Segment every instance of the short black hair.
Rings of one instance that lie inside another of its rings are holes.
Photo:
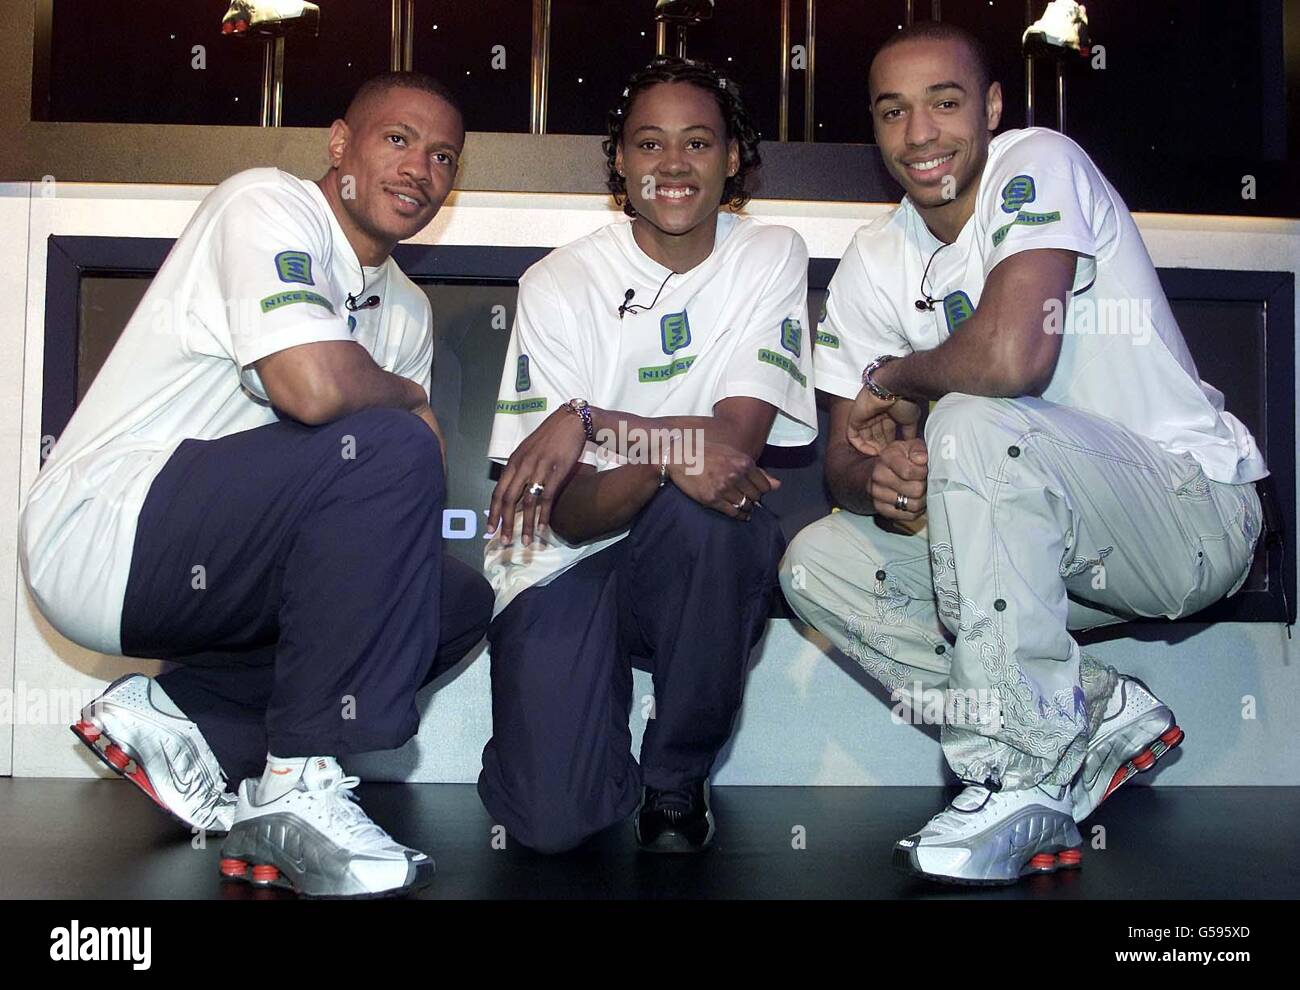
[[[411,89],[421,91],[446,101],[464,120],[462,107],[453,92],[441,82],[424,73],[415,71],[389,71],[370,78],[359,87],[349,104],[344,115],[350,126],[355,125],[355,115],[365,104],[396,89]]]
[[[711,95],[718,105],[725,127],[727,140],[736,139],[739,147],[739,167],[736,175],[727,177],[720,202],[734,210],[740,210],[751,197],[745,181],[762,163],[758,148],[761,137],[743,101],[737,84],[706,62],[669,56],[658,56],[644,68],[633,74],[623,91],[619,102],[607,115],[607,137],[602,145],[607,159],[607,185],[616,202],[629,217],[637,215],[627,194],[626,181],[615,166],[617,149],[622,140],[625,123],[634,102],[641,93],[657,83],[683,82],[694,85]]]
[[[981,96],[987,94],[989,85],[994,81],[987,50],[981,41],[968,30],[948,22],[927,20],[916,22],[890,35],[876,51],[871,64],[884,52],[901,43],[914,40],[943,41],[956,41],[966,45],[979,75]]]

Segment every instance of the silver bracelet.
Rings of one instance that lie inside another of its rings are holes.
[[[875,371],[883,365],[891,361],[899,359],[897,355],[880,355],[863,370],[861,380],[862,384],[877,398],[886,401],[897,399],[901,396],[887,390],[875,382],[872,376]]]

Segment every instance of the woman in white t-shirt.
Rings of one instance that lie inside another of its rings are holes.
[[[706,782],[739,708],[749,651],[762,633],[784,540],[762,497],[778,484],[755,464],[765,444],[803,445],[817,437],[807,324],[807,249],[795,231],[738,216],[758,154],[758,136],[733,82],[703,63],[661,57],[633,77],[610,116],[607,149],[610,190],[628,217],[552,252],[523,275],[488,455],[505,466],[492,499],[485,567],[498,598],[491,632],[494,735],[485,749],[479,789],[486,806],[517,840],[542,852],[566,849],[639,809],[636,832],[643,847],[657,851],[697,851],[714,837]],[[630,751],[631,659],[635,656],[654,673],[655,695],[638,763]]]

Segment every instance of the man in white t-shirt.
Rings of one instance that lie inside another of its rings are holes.
[[[428,225],[452,188],[464,139],[461,113],[447,89],[420,73],[390,73],[367,82],[329,134],[330,171],[314,183],[273,168],[252,168],[223,182],[201,202],[60,438],[25,501],[20,534],[21,565],[34,600],[56,629],[84,646],[107,653],[175,660],[181,665],[157,678],[126,675],[84,711],[74,731],[97,755],[188,827],[229,832],[222,867],[227,876],[329,896],[370,895],[410,888],[432,873],[430,857],[395,843],[359,810],[337,757],[399,746],[417,730],[416,690],[480,640],[490,614],[490,589],[482,576],[441,554],[445,459],[440,430],[429,404],[433,342],[428,298],[397,268],[390,251]],[[237,796],[226,792],[226,778],[243,781]]]
[[[608,149],[611,189],[630,217],[555,250],[524,274],[488,454],[505,465],[491,501],[486,569],[498,597],[490,631],[494,733],[486,748],[479,790],[486,807],[516,840],[539,851],[561,852],[640,808],[635,827],[643,849],[690,853],[707,847],[715,834],[706,781],[739,709],[749,653],[764,629],[784,542],[777,520],[760,499],[778,483],[754,464],[766,443],[802,446],[816,437],[807,324],[807,250],[798,233],[718,210],[744,204],[746,176],[757,162],[757,136],[732,83],[704,64],[665,57],[633,77],[612,117]],[[631,657],[653,672],[655,694],[638,763],[630,751]]]
[[[1171,712],[1144,685],[1082,654],[1068,631],[1135,617],[1188,615],[1236,591],[1246,579],[1260,527],[1260,504],[1252,483],[1268,474],[1248,430],[1224,408],[1222,393],[1201,381],[1132,218],[1120,197],[1077,144],[1056,132],[1031,128],[992,136],[1001,114],[1001,92],[976,41],[959,28],[926,22],[900,32],[875,56],[870,77],[873,120],[883,159],[908,194],[898,208],[858,232],[833,277],[815,358],[817,387],[833,396],[826,476],[839,510],[798,534],[783,561],[782,585],[793,608],[917,712],[942,721],[941,742],[949,766],[968,786],[946,811],[895,847],[895,863],[914,874],[957,883],[1001,883],[1080,864],[1078,822],[1135,772],[1146,769],[1183,738]],[[922,403],[937,400],[918,437]]]

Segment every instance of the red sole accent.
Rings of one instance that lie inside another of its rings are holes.
[[[1080,848],[1062,850],[1057,853],[1039,853],[1032,857],[1026,865],[1026,869],[1042,874],[1053,873],[1059,870],[1081,869],[1082,855]]]
[[[105,752],[105,757],[113,768],[122,772],[131,761],[129,756],[115,744],[110,744]]]
[[[1175,724],[1163,733],[1159,738],[1148,747],[1127,761],[1117,769],[1101,799],[1104,802],[1121,785],[1136,774],[1150,769],[1164,755],[1179,744],[1185,737],[1183,730]]]
[[[280,878],[280,874],[277,868],[271,865],[255,865],[252,869],[251,878],[254,883],[268,884],[276,881]]]
[[[96,741],[102,738],[110,743],[102,752],[102,757],[109,766],[135,785],[168,814],[173,813],[160,798],[143,768],[133,762],[132,758],[91,723],[81,720],[70,728],[88,745],[97,750]],[[128,771],[128,767],[133,765],[134,769]]]
[[[220,862],[220,871],[223,876],[235,878],[242,878],[246,876],[248,869],[248,864],[242,860],[234,859],[222,859]]]
[[[139,787],[153,800],[160,805],[165,806],[154,789],[151,782],[143,769],[137,765],[137,769],[124,775]]]
[[[1027,869],[1035,873],[1056,873],[1058,869],[1083,869],[1083,850],[1062,850],[1058,852],[1040,852],[1025,864]]]

